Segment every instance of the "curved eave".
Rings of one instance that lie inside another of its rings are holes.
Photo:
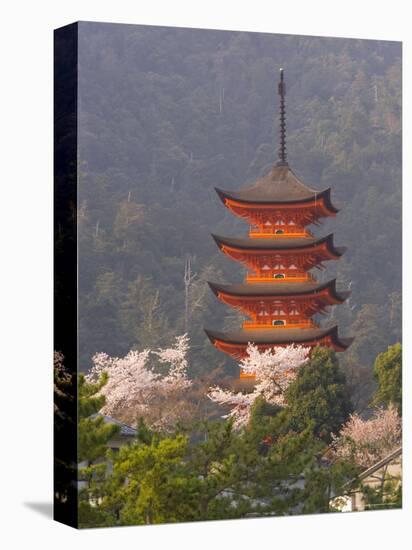
[[[261,239],[245,238],[243,239],[223,237],[212,233],[212,236],[219,248],[226,246],[239,251],[272,251],[289,250],[289,249],[305,251],[326,243],[329,252],[336,257],[340,257],[345,251],[347,247],[335,247],[333,241],[333,233],[318,239],[296,239],[292,238],[272,239]]]
[[[297,205],[302,204],[302,205],[315,201],[313,200],[323,201],[326,208],[333,214],[337,214],[339,211],[333,204],[331,200],[331,187],[315,193],[312,195],[302,198],[279,199],[274,197],[273,199],[252,198],[248,199],[241,195],[236,191],[228,191],[215,187],[215,190],[223,204],[226,206],[226,201],[227,199],[235,201],[245,206],[246,207],[252,205],[268,205],[281,207],[285,205]]]
[[[210,282],[208,284],[214,294],[218,297],[219,292],[229,297],[242,298],[240,297],[263,298],[278,298],[292,296],[304,296],[311,297],[321,292],[326,289],[337,302],[342,303],[349,297],[351,291],[338,292],[336,288],[336,278],[323,283],[316,284],[300,283],[269,282],[261,283],[228,285]]]
[[[339,209],[334,206],[331,199],[331,188],[327,188],[322,192],[323,194],[323,198],[325,202],[325,206],[328,207],[326,208],[336,215],[339,211]]]
[[[257,331],[241,331],[234,333],[225,333],[204,329],[206,334],[214,346],[216,342],[221,342],[232,345],[246,347],[249,343],[253,343],[257,345],[274,345],[302,344],[320,341],[324,338],[329,336],[336,346],[345,350],[352,342],[354,338],[339,338],[337,325],[328,328],[308,329],[261,329]]]

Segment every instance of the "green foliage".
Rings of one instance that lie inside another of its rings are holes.
[[[112,468],[103,465],[96,469],[90,481],[89,499],[95,503],[92,510],[84,505],[83,526],[151,524],[173,522],[224,519],[259,516],[288,515],[304,511],[317,512],[326,511],[331,491],[339,489],[349,471],[342,466],[331,468],[320,459],[325,445],[315,438],[309,428],[299,433],[281,430],[280,415],[272,416],[262,415],[260,424],[242,433],[234,432],[230,422],[201,423],[192,430],[190,436],[178,432],[163,438],[144,429],[143,436],[132,445],[122,447],[118,453],[108,455]],[[262,433],[271,436],[262,438]]]
[[[305,482],[302,501],[303,503],[302,513],[327,513],[331,511],[331,498],[335,495],[341,495],[346,493],[348,481],[359,471],[355,465],[348,462],[340,462],[333,464],[325,464],[324,467],[315,468],[305,474]]]
[[[89,528],[111,526],[113,525],[113,518],[111,514],[106,512],[99,506],[94,505],[90,505],[89,501],[85,497],[83,500],[81,496],[81,500],[79,500],[78,511],[78,519],[80,528]]]
[[[189,519],[195,504],[193,486],[195,480],[187,479],[183,460],[188,444],[187,437],[178,434],[174,437],[161,440],[153,438],[150,444],[138,444],[128,447],[121,448],[113,463],[113,474],[106,506],[118,508],[119,525],[149,524],[182,521]]]
[[[146,444],[150,444],[154,436],[155,435],[153,431],[149,429],[145,423],[143,418],[139,418],[137,426],[137,439],[142,443]]]
[[[91,417],[100,411],[105,401],[104,396],[97,395],[100,390],[107,382],[107,376],[104,374],[97,383],[91,383],[86,381],[84,375],[79,375],[78,390],[78,459],[79,463],[85,460],[91,462],[105,455],[107,442],[114,437],[119,430],[118,425],[105,423],[103,416]]]
[[[364,484],[360,486],[365,504],[365,509],[372,510],[376,510],[396,508],[402,508],[402,485],[401,480],[392,479],[388,481],[383,480],[382,483],[375,487]]]
[[[249,428],[253,430],[265,430],[268,419],[274,417],[282,410],[279,406],[271,404],[266,402],[262,396],[257,397],[252,406],[251,412],[251,416],[249,424]]]
[[[78,463],[86,462],[86,466],[78,467],[78,480],[86,483],[88,487],[79,491],[78,520],[81,527],[96,525],[105,525],[109,520],[107,515],[90,502],[90,486],[96,477],[100,479],[105,478],[106,464],[94,464],[94,462],[105,457],[107,450],[107,444],[119,431],[119,425],[105,423],[103,416],[96,416],[104,404],[105,400],[103,396],[98,395],[99,390],[107,383],[107,377],[104,373],[96,383],[88,382],[81,373],[78,379],[78,423],[77,427],[78,445],[77,451],[78,457]]]
[[[391,404],[397,408],[399,416],[402,414],[402,347],[400,343],[388,347],[387,351],[379,354],[375,360],[374,369],[374,374],[378,383],[378,387],[373,398],[371,406],[375,406],[384,405],[388,406]]]
[[[195,519],[199,520],[241,517],[248,507],[241,495],[232,495],[232,489],[238,479],[239,473],[236,468],[240,458],[235,451],[241,452],[240,443],[233,432],[231,422],[226,423],[203,423],[198,426],[194,434],[197,441],[190,448],[187,457],[187,466],[191,478],[196,480],[195,486],[196,490],[194,507]]]
[[[106,373],[103,373],[99,380],[96,383],[88,382],[83,374],[80,374],[78,378],[78,413],[79,419],[84,419],[98,412],[103,406],[105,402],[105,397],[98,394],[101,389],[107,382],[108,378]]]
[[[198,440],[189,444],[188,436],[178,433],[162,439],[156,434],[149,435],[147,428],[140,426],[143,430],[139,443],[129,447],[123,447],[117,456],[113,456],[113,474],[105,479],[101,508],[104,513],[111,511],[114,523],[123,525],[163,523],[239,516],[239,511],[230,508],[230,499],[221,495],[222,491],[229,488],[234,479],[233,433],[230,424],[218,424],[202,425],[193,435]]]
[[[286,393],[288,406],[285,412],[288,424],[294,431],[299,431],[311,426],[314,434],[329,444],[332,433],[337,433],[351,411],[351,404],[345,384],[345,377],[339,368],[336,354],[331,350],[324,348],[315,348],[312,353],[309,362],[299,371],[296,381],[291,384]]]

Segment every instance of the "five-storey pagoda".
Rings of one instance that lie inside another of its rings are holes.
[[[294,343],[312,347],[319,345],[331,347],[336,351],[343,351],[349,346],[351,340],[339,338],[337,326],[321,327],[311,318],[316,314],[326,312],[328,307],[343,303],[350,292],[338,292],[335,279],[320,284],[310,272],[313,268],[324,269],[324,261],[339,259],[345,249],[334,245],[332,234],[317,239],[307,228],[310,224],[319,225],[321,218],[335,216],[338,211],[331,202],[330,189],[316,191],[307,186],[296,176],[287,163],[286,147],[285,100],[285,86],[282,68],[279,85],[280,105],[280,137],[279,160],[269,173],[251,186],[237,191],[216,190],[224,205],[235,215],[248,222],[250,228],[248,238],[231,238],[212,235],[220,250],[230,258],[244,264],[249,271],[243,284],[228,285],[209,283],[212,290],[222,302],[241,311],[249,317],[238,332],[228,333],[206,330],[207,335],[216,348],[238,359],[245,356],[248,343],[254,343],[261,350]]]

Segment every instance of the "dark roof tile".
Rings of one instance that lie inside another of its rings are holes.
[[[298,249],[302,250],[319,245],[325,242],[328,246],[337,256],[341,256],[345,252],[346,248],[344,247],[335,247],[333,243],[333,234],[330,234],[324,237],[318,238],[313,237],[299,238],[286,238],[284,237],[271,239],[267,238],[239,238],[225,237],[213,234],[211,235],[219,247],[224,246],[228,246],[239,249],[250,250],[268,250],[273,251],[291,249]]]
[[[287,344],[292,343],[301,344],[315,340],[319,340],[326,336],[331,336],[335,342],[344,348],[348,347],[353,339],[340,339],[338,336],[338,330],[336,324],[335,326],[319,328],[296,329],[276,328],[271,329],[243,330],[236,332],[229,332],[225,333],[205,329],[206,334],[213,343],[217,340],[233,344],[247,345],[248,343],[263,344]]]
[[[313,295],[325,289],[329,289],[332,295],[336,297],[338,300],[343,301],[350,295],[349,291],[338,292],[336,288],[336,279],[332,279],[324,283],[320,283],[316,281],[300,282],[286,282],[280,281],[245,284],[223,284],[208,282],[211,289],[214,293],[223,292],[229,295],[238,296],[271,296],[275,297],[279,296],[302,295]]]
[[[296,175],[289,166],[274,166],[268,174],[258,180],[252,185],[236,191],[227,191],[216,188],[217,193],[223,202],[227,198],[242,202],[251,203],[288,203],[307,202],[315,199],[324,200],[327,207],[333,214],[338,211],[332,204],[330,198],[330,188],[320,191],[314,190],[303,183]]]

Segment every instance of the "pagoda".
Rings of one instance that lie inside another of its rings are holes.
[[[288,165],[286,152],[285,87],[283,69],[281,69],[279,86],[280,104],[280,137],[279,160],[269,173],[250,186],[236,191],[215,190],[223,203],[235,216],[241,218],[249,224],[249,234],[247,238],[233,238],[213,235],[214,240],[221,251],[232,260],[242,263],[248,270],[245,281],[241,284],[228,284],[208,283],[211,289],[219,300],[231,307],[238,309],[248,318],[238,332],[221,332],[205,330],[209,338],[216,348],[239,360],[246,355],[248,343],[253,343],[261,350],[295,343],[309,347],[326,346],[338,351],[344,351],[352,340],[339,338],[337,325],[322,327],[312,318],[317,314],[325,314],[331,306],[343,303],[350,293],[338,291],[335,279],[320,283],[311,272],[314,268],[322,270],[326,261],[340,259],[346,248],[335,246],[332,234],[317,238],[307,228],[311,225],[319,225],[323,218],[336,216],[338,209],[331,203],[330,188],[318,192],[304,184]]]

